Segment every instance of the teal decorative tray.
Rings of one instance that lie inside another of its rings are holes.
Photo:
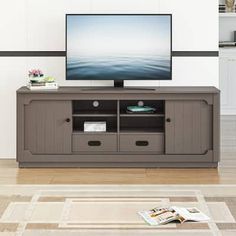
[[[152,113],[156,111],[156,109],[148,106],[128,106],[127,108],[127,112],[130,113]]]

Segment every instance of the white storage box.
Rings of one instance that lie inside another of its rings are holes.
[[[84,132],[106,132],[106,122],[104,121],[100,121],[96,122],[92,121],[85,121],[84,124]]]

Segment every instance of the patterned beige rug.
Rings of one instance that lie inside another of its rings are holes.
[[[15,235],[20,236],[76,236],[80,235],[87,236],[106,236],[110,235],[115,236],[152,236],[156,235],[167,236],[211,236],[215,235],[230,236],[236,236],[236,185],[134,185],[130,186],[126,185],[67,185],[4,185],[0,187],[0,236],[11,236]],[[149,209],[163,204],[188,207],[195,206],[211,217],[211,221],[207,223],[183,223],[185,224],[172,223],[164,226],[156,227],[148,226],[137,214],[138,210]]]

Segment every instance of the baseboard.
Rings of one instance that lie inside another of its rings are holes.
[[[100,163],[63,163],[57,162],[53,163],[47,162],[40,162],[36,163],[28,162],[19,163],[19,168],[52,168],[50,167],[59,168],[66,168],[64,167],[73,168],[77,167],[92,168],[110,168],[108,167],[117,168],[215,168],[219,167],[217,162],[213,162],[207,163],[208,162],[200,163],[169,163],[144,163],[146,164],[135,162],[137,163],[106,163],[108,162]]]

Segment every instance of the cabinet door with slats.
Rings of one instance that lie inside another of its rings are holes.
[[[30,151],[33,154],[66,154],[71,153],[71,146],[72,126],[71,115],[72,117],[71,105],[71,101],[32,101],[27,105],[25,105],[25,149]]]
[[[166,138],[165,147],[166,154],[203,154],[212,149],[212,105],[209,105],[204,101],[195,100],[197,101],[166,101],[166,109],[165,138]]]

